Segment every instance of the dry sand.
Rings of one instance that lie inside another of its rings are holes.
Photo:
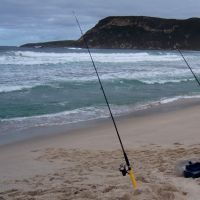
[[[133,164],[138,184],[138,188],[133,190],[128,176],[122,177],[118,169],[120,164],[124,162],[120,148],[111,121],[101,122],[92,127],[85,128],[69,131],[64,134],[54,135],[41,137],[0,147],[0,200],[63,200],[84,200],[88,199],[123,200],[200,200],[200,179],[186,179],[182,177],[178,177],[174,168],[181,161],[193,158],[200,159],[200,135],[199,131],[200,123],[200,105],[191,105],[184,108],[168,111],[166,107],[162,107],[155,112],[150,112],[139,115],[118,119],[118,126],[130,160]]]

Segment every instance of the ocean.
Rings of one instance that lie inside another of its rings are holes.
[[[86,49],[70,48],[49,48],[45,49],[41,48],[36,49],[11,47],[0,47],[0,138],[17,133],[19,137],[21,131],[25,131],[35,127],[40,127],[72,124],[90,120],[107,118],[109,114],[94,70],[89,56]],[[138,50],[102,50],[92,49],[91,51],[112,110],[115,116],[127,115],[137,110],[146,109],[151,105],[163,104],[185,98],[200,98],[200,90],[191,73],[183,61],[178,52],[174,51]],[[194,51],[183,51],[183,53],[197,75],[200,73],[200,52]]]

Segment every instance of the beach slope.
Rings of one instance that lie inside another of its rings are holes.
[[[47,199],[66,200],[70,199],[77,200],[95,199],[116,200],[149,200],[155,199],[170,200],[174,199],[179,200],[199,200],[200,192],[200,179],[186,179],[178,175],[175,169],[177,164],[189,159],[199,159],[200,155],[200,135],[199,133],[200,105],[196,104],[191,105],[175,106],[177,109],[167,109],[175,105],[159,105],[156,109],[151,108],[147,111],[126,117],[117,119],[117,123],[130,160],[133,165],[138,183],[138,189],[133,189],[130,182],[129,177],[122,177],[118,169],[120,164],[124,162],[121,150],[112,124],[110,120],[98,123],[93,126],[69,131],[65,133],[46,136],[6,145],[0,147],[0,199],[11,200],[29,200],[33,199],[42,200]]]

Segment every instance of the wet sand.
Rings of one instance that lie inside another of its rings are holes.
[[[60,134],[56,134],[46,135],[11,144],[0,146],[0,199],[28,200],[33,199],[41,200],[45,199],[66,200],[70,199],[81,200],[91,199],[120,200],[142,200],[157,199],[170,200],[174,199],[181,200],[199,200],[200,192],[200,180],[187,179],[180,177],[176,174],[175,167],[179,162],[193,158],[200,159],[200,136],[199,132],[200,122],[200,107],[199,103],[186,103],[180,102],[176,104],[161,105],[151,109],[126,117],[118,118],[117,123],[120,132],[130,160],[133,165],[138,183],[138,188],[134,190],[132,187],[128,176],[123,177],[118,170],[120,164],[124,162],[117,137],[112,124],[110,120],[102,121],[93,125],[66,131]]]

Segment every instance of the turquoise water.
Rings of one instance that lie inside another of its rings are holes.
[[[65,48],[57,49],[36,49],[10,48],[0,48],[0,129],[0,134],[6,134],[16,130],[26,129],[33,127],[49,125],[58,125],[87,120],[108,117],[108,112],[96,76],[89,57],[86,50],[82,49],[69,49]],[[92,54],[97,67],[114,114],[121,115],[129,113],[139,109],[143,109],[150,104],[158,102],[165,103],[182,98],[192,98],[199,97],[200,91],[189,70],[178,53],[174,51],[152,51],[118,50],[92,50]],[[200,73],[200,52],[183,52],[196,73]]]

